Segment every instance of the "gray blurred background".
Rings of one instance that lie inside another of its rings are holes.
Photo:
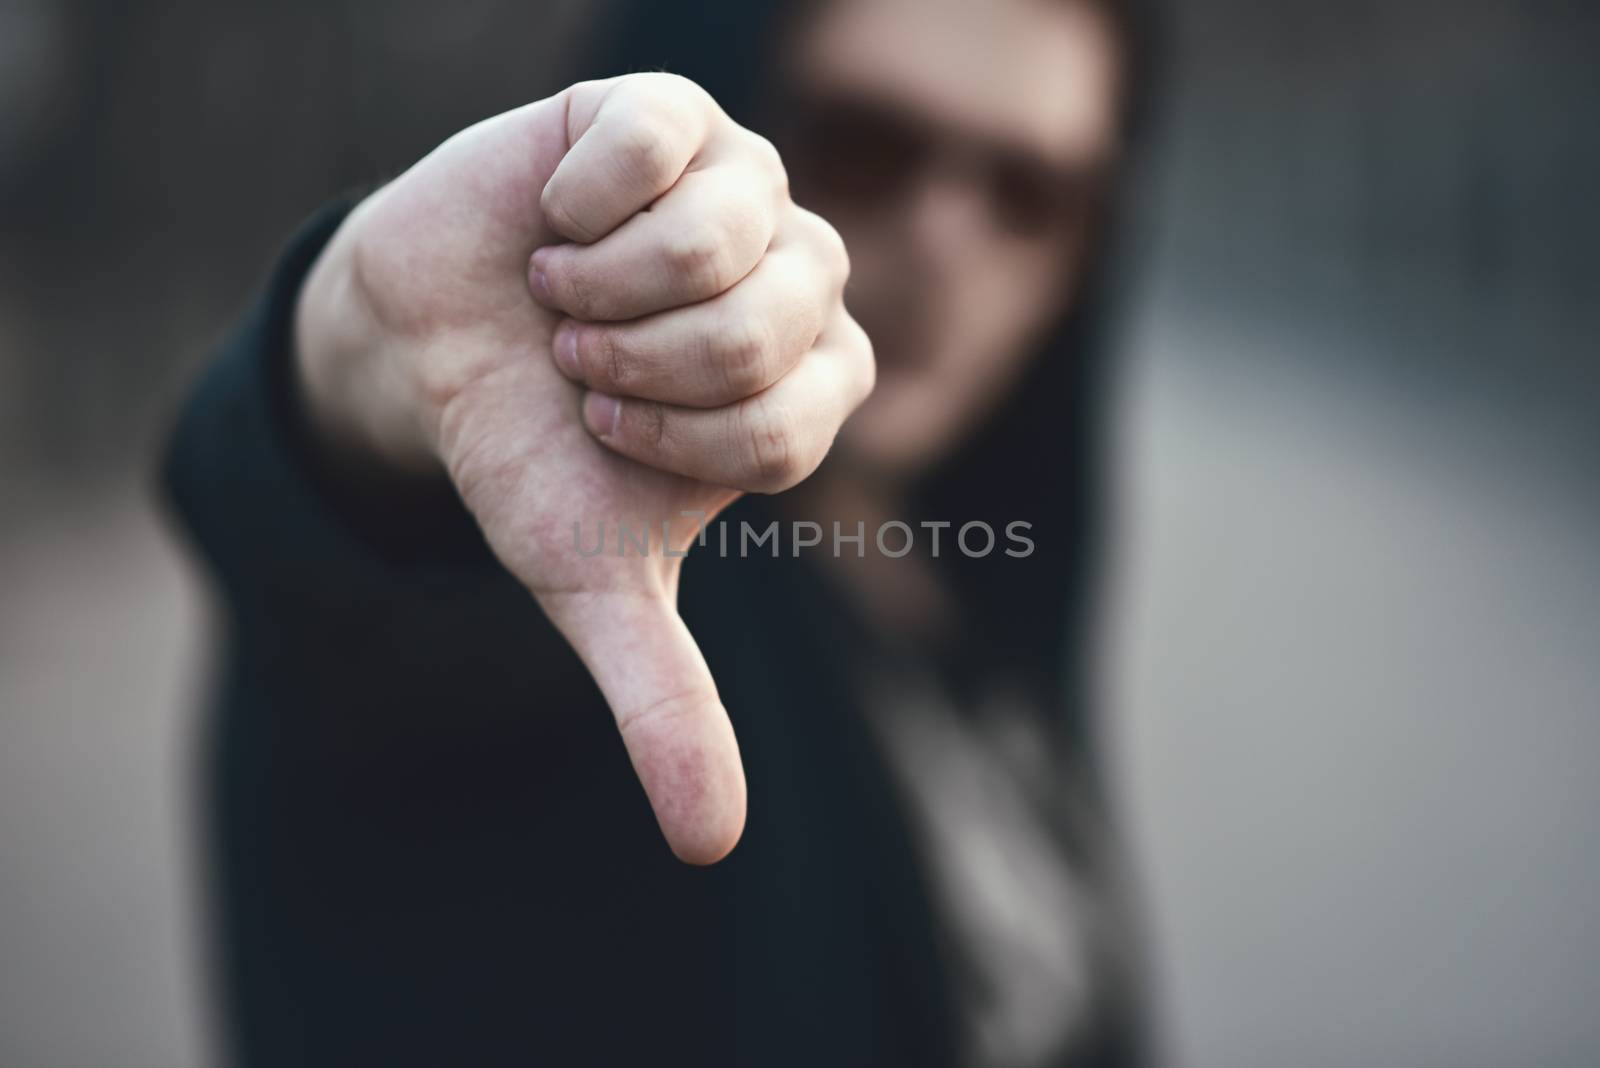
[[[1600,9],[1586,0],[1175,0],[1177,65],[1148,222],[1151,242],[1122,350],[1116,534],[1101,673],[1113,780],[1145,889],[1167,1048],[1182,1066],[1600,1064],[1600,656],[1600,155],[1592,129],[1600,96]],[[591,5],[476,0],[450,4],[0,0],[0,1065],[170,1067],[212,1063],[190,784],[212,608],[152,501],[153,459],[176,399],[297,221],[333,192],[390,175],[457,128],[557,87]]]

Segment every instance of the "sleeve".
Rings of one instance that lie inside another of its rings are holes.
[[[354,204],[349,197],[321,208],[290,240],[263,289],[186,398],[169,443],[162,472],[166,495],[231,601],[294,599],[297,592],[325,598],[329,588],[444,582],[504,574],[463,505],[452,495],[406,515],[405,523],[363,512],[334,492],[320,473],[293,391],[292,326],[298,292],[315,261]]]

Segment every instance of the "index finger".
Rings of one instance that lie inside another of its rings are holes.
[[[567,91],[567,133],[570,147],[541,193],[541,209],[552,228],[568,240],[586,244],[598,241],[669,190],[692,164],[706,140],[715,108],[709,96],[687,79],[658,73],[580,84]]]

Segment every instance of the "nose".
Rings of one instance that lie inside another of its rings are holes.
[[[909,192],[903,212],[903,247],[918,267],[935,273],[946,281],[983,263],[982,251],[990,230],[988,205],[980,182],[960,168],[946,167],[929,168]]]

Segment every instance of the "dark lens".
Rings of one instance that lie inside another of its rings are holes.
[[[1089,178],[1019,156],[1003,155],[994,162],[991,173],[991,196],[997,222],[1007,230],[1022,235],[1050,236],[1062,234],[1085,223],[1093,208],[1095,183]]]
[[[821,197],[833,202],[846,201],[872,205],[902,194],[927,157],[926,139],[910,124],[888,111],[845,100],[799,106],[793,116],[796,141],[790,156],[791,171],[801,197]]]

